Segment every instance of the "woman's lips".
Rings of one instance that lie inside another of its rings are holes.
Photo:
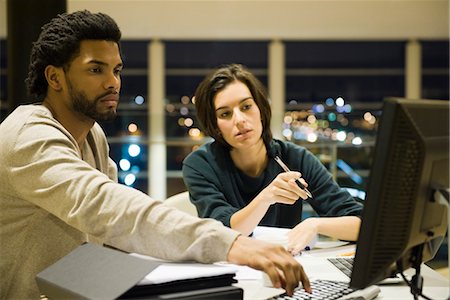
[[[242,130],[240,131],[236,134],[236,138],[237,138],[241,139],[246,138],[250,135],[251,135],[252,131],[253,130],[247,129],[246,130]]]

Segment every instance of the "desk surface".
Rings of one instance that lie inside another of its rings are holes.
[[[424,279],[423,294],[432,299],[449,299],[450,291],[450,283],[449,279],[443,276],[429,267],[423,264],[421,268],[421,273]],[[262,278],[256,279],[256,277],[246,276],[240,276],[238,271],[238,283],[234,285],[244,288],[244,299],[253,300],[270,298],[278,295],[284,292],[284,290],[264,286]],[[318,273],[310,272],[306,266],[314,263],[314,259],[340,256],[343,254],[348,254],[355,250],[355,245],[346,245],[338,247],[321,249],[309,251],[307,255],[300,256],[298,259],[304,266],[309,276],[313,273],[313,279],[320,279]],[[404,282],[387,285],[379,285],[381,291],[379,295],[376,299],[391,299],[393,300],[412,299],[409,288]],[[404,272],[408,275],[413,275],[415,271],[411,269]]]
[[[425,265],[421,268],[421,273],[424,278],[424,283],[423,294],[432,299],[449,299],[449,280]],[[250,300],[267,299],[281,294],[285,290],[266,287],[263,285],[261,280],[241,280],[235,285],[241,287],[244,291],[244,299]],[[392,285],[380,285],[381,292],[376,299],[409,300],[413,299],[408,288],[405,284],[396,284]]]

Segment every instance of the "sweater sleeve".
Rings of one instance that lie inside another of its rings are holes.
[[[222,222],[225,226],[230,227],[230,219],[232,215],[238,211],[240,206],[234,205],[224,196],[225,189],[228,199],[232,198],[233,192],[230,188],[226,188],[229,178],[226,178],[224,171],[219,169],[212,160],[212,155],[207,153],[206,148],[200,148],[187,156],[183,163],[183,178],[186,186],[189,192],[191,201],[196,207],[200,217],[205,218],[212,218]]]
[[[55,122],[38,120],[25,123],[14,140],[9,141],[11,145],[2,160],[7,165],[1,166],[9,169],[9,185],[12,192],[18,197],[32,203],[55,216],[73,227],[110,245],[129,252],[136,252],[166,259],[179,260],[194,260],[207,263],[215,261],[226,260],[227,254],[238,233],[226,228],[216,221],[196,218],[172,208],[165,206],[139,191],[114,182],[117,176],[112,165],[108,166],[108,174],[104,174],[81,159],[76,143],[63,127]]]
[[[331,174],[314,154],[305,149],[297,152],[296,158],[298,169],[303,175],[309,186],[308,188],[314,197],[308,201],[316,212],[321,216],[333,217],[340,216],[361,216],[362,210],[362,205],[357,201],[345,190],[340,187],[333,178]],[[297,159],[299,155],[302,159]]]

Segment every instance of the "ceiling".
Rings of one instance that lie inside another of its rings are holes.
[[[270,40],[274,39],[293,40],[402,40],[418,39],[422,40],[447,39],[449,35],[449,0],[305,0],[283,1],[224,1],[220,0],[198,1],[186,1],[118,0],[67,0],[67,7],[69,12],[86,8],[94,12],[100,11],[110,15],[119,23],[125,39],[163,39],[168,40],[205,39],[237,40],[241,39],[252,40]],[[6,37],[6,0],[0,0],[0,37]]]

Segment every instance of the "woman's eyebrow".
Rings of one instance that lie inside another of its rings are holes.
[[[252,99],[254,98],[252,96],[248,96],[244,98],[239,101],[239,104],[247,100]],[[219,107],[214,111],[218,111],[218,110],[227,108],[227,106],[221,106],[223,107]]]

